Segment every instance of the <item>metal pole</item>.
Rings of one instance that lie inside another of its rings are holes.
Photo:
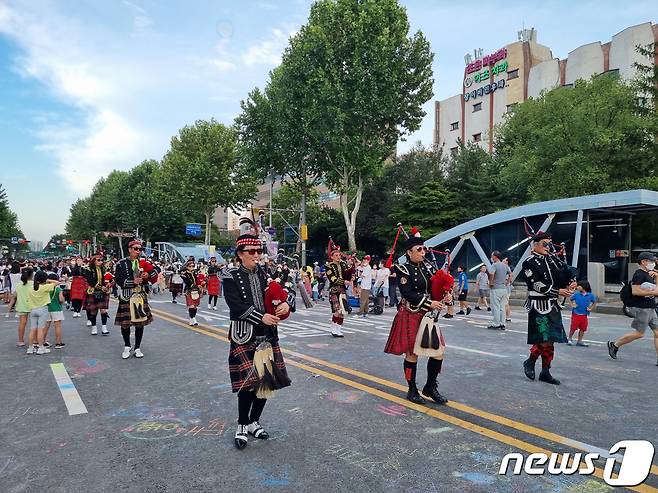
[[[305,187],[302,195],[301,204],[301,209],[302,209],[301,213],[300,230],[300,237],[301,235],[301,230],[302,226],[306,225],[306,187]],[[305,266],[306,264],[306,241],[302,236],[301,243],[301,264]]]
[[[269,225],[270,229],[272,227],[273,215],[272,206],[273,208],[272,200],[273,202],[273,191],[274,179],[274,175],[270,175],[271,181],[270,179],[270,184],[269,205]]]
[[[578,210],[576,228],[574,241],[574,245],[572,257],[572,267],[577,267],[579,258],[580,242],[582,233],[583,213],[583,209]]]

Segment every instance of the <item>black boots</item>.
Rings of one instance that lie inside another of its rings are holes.
[[[560,385],[560,381],[552,377],[548,368],[544,368],[541,372],[538,379],[540,381],[555,385]]]
[[[433,386],[425,386],[422,391],[422,394],[425,398],[430,399],[437,403],[437,404],[444,405],[448,403],[448,399],[438,392],[438,387],[435,383]]]
[[[524,372],[527,378],[531,380],[535,380],[535,362],[528,358],[523,363]]]
[[[418,391],[417,387],[414,386],[409,388],[407,395],[407,400],[408,400],[416,404],[420,404],[421,405],[425,404],[425,400],[421,397]]]

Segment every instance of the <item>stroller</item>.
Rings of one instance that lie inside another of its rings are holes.
[[[374,288],[372,293],[369,298],[369,305],[370,309],[368,313],[376,315],[380,315],[383,313],[385,304],[385,298],[383,292],[383,287],[379,286]]]

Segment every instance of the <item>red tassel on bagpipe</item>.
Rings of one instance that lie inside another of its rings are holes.
[[[386,262],[385,266],[390,269],[392,265],[393,261],[393,256],[395,252],[395,250],[401,231],[403,231],[401,224],[398,224],[397,231],[391,251],[391,252]]]

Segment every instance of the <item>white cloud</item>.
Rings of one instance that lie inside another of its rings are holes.
[[[249,47],[241,56],[242,60],[247,66],[251,66],[259,64],[271,65],[275,66],[280,64],[281,60],[281,56],[288,43],[289,38],[295,34],[295,31],[289,30],[283,30],[278,28],[271,31],[272,35],[269,39],[263,40]]]

